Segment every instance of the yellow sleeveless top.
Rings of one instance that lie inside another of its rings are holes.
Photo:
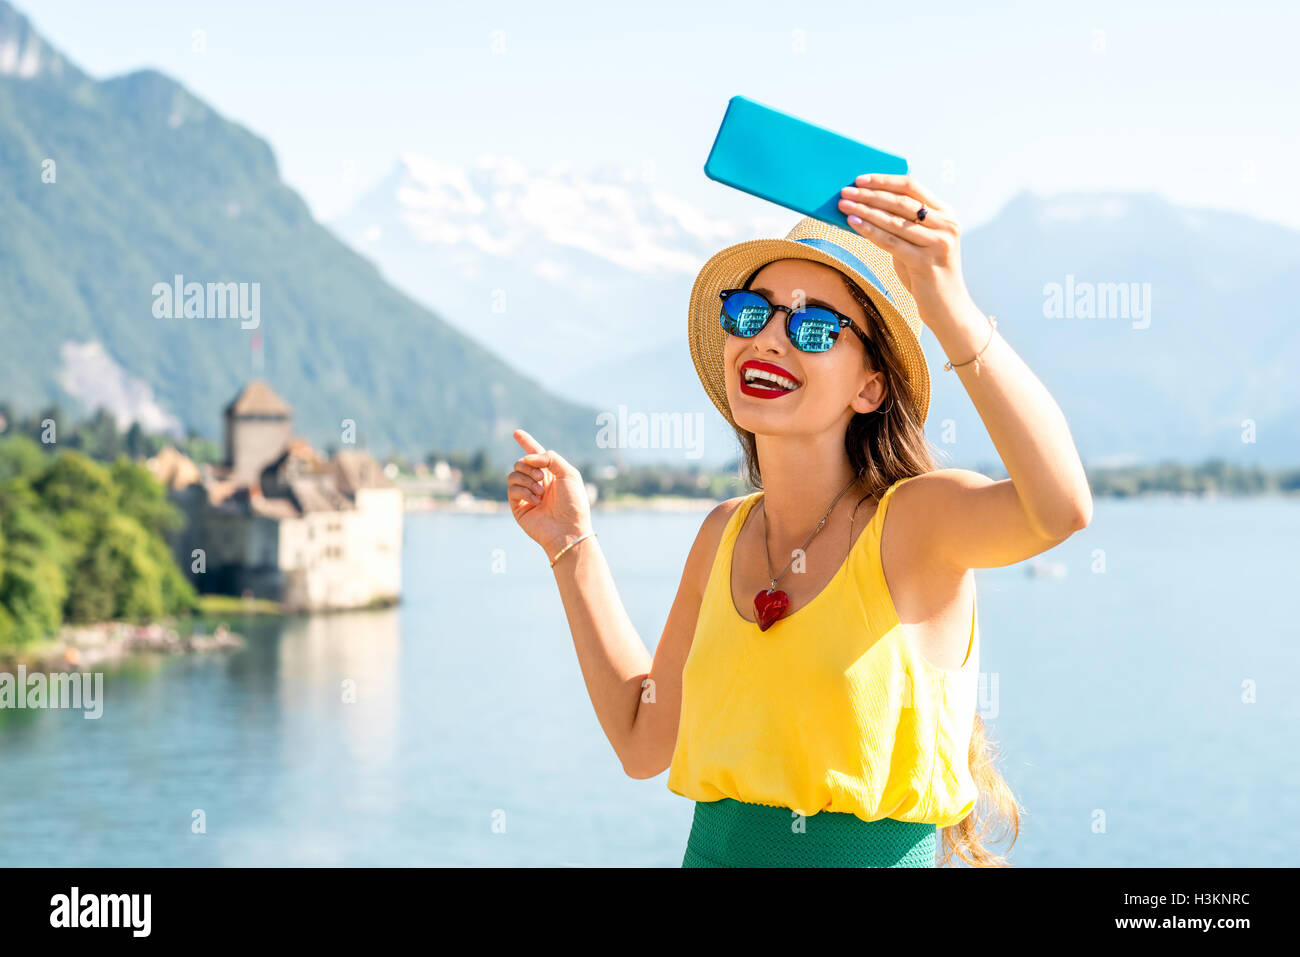
[[[887,818],[950,827],[973,811],[978,792],[969,771],[968,752],[977,701],[977,615],[974,601],[966,659],[959,670],[939,668],[918,652],[906,636],[882,572],[880,539],[889,501],[904,478],[883,493],[875,514],[830,582],[812,601],[763,630],[737,612],[731,590],[732,551],[739,531],[762,492],[751,493],[731,515],[717,549],[683,673],[679,730],[669,772],[668,789],[702,803],[728,798],[747,803],[791,808],[807,816],[826,810],[851,813],[866,821]]]

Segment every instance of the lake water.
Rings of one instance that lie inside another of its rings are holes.
[[[103,717],[87,721],[76,711],[0,711],[0,865],[680,865],[693,805],[666,790],[666,774],[645,782],[627,778],[595,721],[546,559],[507,516],[424,513],[407,517],[404,605],[394,610],[236,623],[249,645],[236,654],[150,659],[106,675]],[[1291,866],[1300,841],[1299,628],[1285,598],[1296,585],[1300,505],[1278,499],[1097,501],[1092,526],[1044,556],[1065,566],[1063,578],[1030,578],[1024,565],[977,572],[983,669],[998,691],[984,717],[1002,751],[1001,766],[1025,811],[1011,861],[1019,866]],[[650,647],[657,641],[702,513],[623,513],[597,515],[597,529],[631,618]],[[192,832],[197,810],[206,830]]]

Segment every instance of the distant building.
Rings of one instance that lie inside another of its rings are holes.
[[[190,458],[171,446],[165,446],[155,457],[148,460],[146,464],[149,470],[163,485],[172,490],[181,490],[200,481],[201,475],[199,468]]]
[[[460,469],[454,468],[445,460],[436,460],[431,467],[424,463],[416,463],[411,474],[401,476],[396,480],[404,495],[406,508],[410,511],[433,507],[435,501],[454,499],[462,490],[463,475]]]
[[[400,596],[403,495],[369,454],[345,449],[327,460],[303,440],[292,436],[292,408],[263,381],[252,381],[225,410],[225,465],[198,467],[172,448],[149,461],[149,468],[172,489],[173,498],[186,514],[187,527],[174,543],[179,561],[201,591],[270,598],[296,611],[353,608],[396,602]]]

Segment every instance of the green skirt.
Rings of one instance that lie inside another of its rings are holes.
[[[824,811],[800,820],[790,808],[749,804],[726,798],[711,802],[696,802],[693,821],[682,867],[935,867],[937,825],[906,822],[888,818],[867,822],[850,813]]]

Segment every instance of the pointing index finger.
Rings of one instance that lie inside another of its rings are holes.
[[[541,453],[545,451],[544,447],[539,444],[528,432],[522,429],[517,429],[512,435],[525,451],[532,453]]]

